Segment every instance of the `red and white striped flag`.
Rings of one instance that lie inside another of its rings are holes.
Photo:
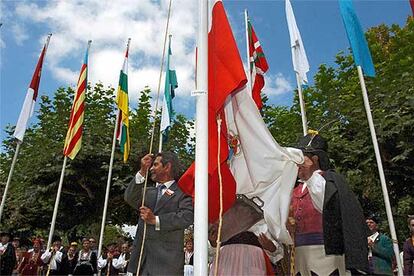
[[[87,88],[87,71],[88,53],[91,41],[89,41],[84,60],[83,64],[80,71],[80,75],[78,80],[77,87],[71,112],[70,117],[69,126],[66,137],[65,141],[64,150],[64,155],[72,159],[73,160],[79,151],[81,147],[83,127],[84,113],[84,108],[85,96]]]
[[[33,115],[35,103],[37,98],[41,75],[44,58],[46,53],[50,38],[51,35],[49,35],[40,56],[36,67],[29,87],[27,91],[25,100],[18,119],[13,136],[18,140],[22,141],[27,127],[28,121]]]
[[[249,45],[249,60],[250,76],[252,91],[251,90],[253,100],[254,100],[259,110],[263,107],[261,96],[261,92],[263,88],[265,83],[264,78],[264,74],[268,71],[268,66],[263,50],[251,23],[249,18],[247,22],[248,29]]]

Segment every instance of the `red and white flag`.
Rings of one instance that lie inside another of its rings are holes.
[[[261,92],[265,84],[264,75],[267,71],[269,67],[268,66],[263,50],[259,41],[252,25],[251,24],[250,19],[248,19],[247,23],[249,43],[249,60],[250,76],[252,91],[251,90],[252,96],[259,110],[263,107],[261,96]]]
[[[217,158],[218,150],[218,133],[217,116],[222,119],[220,138],[220,168],[222,176],[224,207],[224,211],[228,210],[234,202],[236,194],[245,194],[250,198],[256,196],[260,197],[264,202],[264,214],[269,230],[275,237],[288,242],[288,237],[285,225],[287,218],[291,192],[296,179],[297,171],[296,163],[303,162],[303,156],[300,150],[283,148],[276,142],[267,128],[246,86],[247,81],[242,62],[223,6],[222,1],[216,1],[212,7],[212,21],[208,39],[208,86],[209,154],[209,223],[215,222],[219,215],[219,186]],[[185,192],[194,196],[194,171],[195,167],[194,162],[179,181],[180,188]]]
[[[18,119],[13,136],[18,140],[22,141],[28,124],[28,120],[32,117],[34,110],[35,103],[37,98],[41,75],[44,58],[46,53],[50,37],[49,35],[46,43],[43,48],[36,67],[30,84],[26,94],[25,100]]]

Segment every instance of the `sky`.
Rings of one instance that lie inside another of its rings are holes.
[[[2,0],[0,4],[0,59],[0,142],[6,138],[5,127],[16,123],[36,64],[47,35],[52,34],[43,69],[39,94],[52,96],[58,87],[75,86],[88,41],[92,40],[89,56],[89,81],[93,83],[101,82],[106,86],[117,87],[124,56],[127,39],[131,38],[129,61],[129,86],[130,108],[136,108],[140,92],[147,85],[151,88],[154,99],[157,91],[163,42],[168,8],[168,0],[90,0],[20,1]],[[239,49],[241,57],[245,62],[246,52],[244,10],[248,10],[250,19],[262,46],[270,68],[266,75],[266,84],[264,92],[269,98],[271,104],[288,106],[292,104],[296,82],[292,64],[285,10],[284,0],[223,0]],[[341,50],[347,50],[349,45],[340,15],[337,0],[291,0],[294,12],[311,68],[308,77],[310,84],[320,64],[334,65],[335,55]],[[173,104],[175,111],[193,119],[195,112],[195,98],[189,95],[194,88],[195,41],[197,33],[198,0],[173,0],[169,32],[172,36],[172,63],[177,73],[178,87]],[[389,25],[393,24],[404,25],[411,12],[408,0],[354,0],[355,9],[364,30],[383,23]],[[31,124],[36,123],[36,118],[32,117]],[[37,103],[35,110],[40,107]]]

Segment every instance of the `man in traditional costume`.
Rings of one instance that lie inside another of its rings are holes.
[[[46,274],[49,275],[60,275],[60,267],[63,255],[63,247],[61,244],[61,238],[57,236],[54,236],[52,242],[52,247],[48,250],[47,250],[42,254],[41,259],[43,263],[47,265],[47,269]]]
[[[0,275],[11,275],[14,268],[16,264],[16,255],[14,246],[10,243],[10,239],[11,237],[10,233],[6,232],[4,232],[0,234],[1,239],[0,244]]]
[[[330,169],[330,163],[327,151],[329,145],[318,133],[313,133],[299,139],[298,148],[302,150],[304,155],[304,163],[299,165],[297,185],[294,189],[291,202],[291,216],[290,221],[293,225],[294,248],[291,256],[294,263],[294,275],[344,275],[350,272],[355,273],[368,270],[367,249],[367,230],[361,206],[347,184],[344,177]]]

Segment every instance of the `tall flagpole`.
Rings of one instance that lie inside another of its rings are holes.
[[[386,211],[388,221],[391,235],[393,243],[393,247],[397,263],[398,269],[398,275],[401,276],[403,275],[403,270],[401,262],[400,255],[393,217],[386,184],[385,176],[382,164],[378,143],[374,125],[366,87],[361,66],[358,65],[357,67],[362,93],[365,108],[369,126],[375,154],[378,168],[383,195]]]
[[[46,249],[47,251],[51,246],[52,240],[54,232],[57,214],[59,204],[61,193],[62,188],[63,184],[64,176],[67,160],[67,156],[65,156],[64,159],[61,174],[58,189],[56,198],[54,208],[51,225],[49,233],[47,246]]]
[[[7,196],[8,191],[12,178],[14,171],[15,164],[16,164],[21,143],[22,145],[22,140],[17,139],[17,143],[14,156],[12,160],[12,162],[8,177],[6,184],[5,189],[3,193],[1,202],[0,207],[0,225],[2,221],[2,216],[4,209],[5,203]],[[45,45],[45,53],[43,54],[47,54],[46,53],[52,34],[48,34],[46,42]]]
[[[114,156],[116,144],[116,137],[118,130],[118,126],[119,126],[118,122],[121,110],[118,107],[116,117],[114,130],[113,137],[112,147],[111,151],[110,164],[108,174],[106,190],[105,197],[103,212],[101,225],[99,242],[98,247],[98,259],[101,255],[102,250],[104,233],[106,217],[107,215],[107,210],[109,198],[110,188],[112,176],[112,172]],[[127,44],[127,49],[126,51],[128,54],[131,38],[129,38]]]
[[[98,259],[101,255],[101,252],[103,244],[103,240],[105,224],[106,219],[108,202],[109,198],[111,180],[112,176],[112,172],[114,156],[116,144],[116,136],[118,129],[118,125],[119,115],[121,111],[120,111],[118,107],[117,111],[114,130],[110,161],[109,169],[108,174],[106,190],[105,197],[103,212],[101,225],[99,242],[98,247]]]
[[[246,46],[247,60],[246,73],[248,82],[247,85],[249,93],[252,95],[252,88],[253,84],[251,82],[251,70],[250,63],[251,65],[250,56],[250,43],[248,25],[248,12],[246,8],[245,11],[245,18],[246,36]]]
[[[298,91],[299,100],[301,111],[302,124],[303,128],[303,133],[305,137],[307,134],[307,120],[306,113],[305,104],[302,91],[302,81],[300,76],[296,71],[296,75]]]
[[[62,189],[65,172],[66,165],[67,161],[67,156],[65,152],[64,153],[64,158],[60,179],[57,194],[55,202],[53,214],[52,216],[52,220],[49,233],[47,247],[46,246],[47,251],[49,249],[51,245],[54,232],[57,214]],[[87,48],[86,53],[89,53],[89,49],[92,42],[93,41],[89,40]],[[74,105],[76,100],[76,96],[75,94],[74,101]],[[72,106],[72,112],[74,107],[75,106]],[[70,121],[69,124],[71,123]]]
[[[5,203],[7,194],[14,170],[14,169],[19,151],[21,143],[23,143],[19,140],[18,139],[17,143],[14,156],[12,162],[8,177],[6,185],[2,198],[0,208],[0,225],[2,221],[2,216]]]
[[[196,97],[196,137],[195,160],[195,204],[194,208],[195,212],[194,217],[194,276],[203,276],[208,275],[208,92],[208,11],[208,0],[199,0],[198,42],[197,65],[197,84],[196,89],[193,93]]]

